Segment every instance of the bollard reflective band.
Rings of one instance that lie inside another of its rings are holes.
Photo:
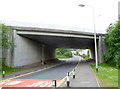
[[[69,72],[68,71],[67,76],[69,76]]]
[[[73,75],[75,75],[75,72],[73,72]]]
[[[69,76],[67,76],[67,81],[69,81]]]

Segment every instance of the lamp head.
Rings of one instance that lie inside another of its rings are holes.
[[[82,7],[86,6],[83,4],[78,5],[81,7]]]

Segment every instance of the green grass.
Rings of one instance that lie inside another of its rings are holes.
[[[9,74],[15,72],[21,71],[23,70],[19,70],[14,68],[8,67],[4,65],[3,64],[2,69],[5,70],[5,74]],[[1,74],[2,74],[2,70],[0,73]]]
[[[62,55],[57,55],[56,58],[69,58],[69,57]]]
[[[99,73],[96,73],[96,77],[97,76],[101,86],[104,87],[118,87],[118,68],[107,65],[109,64],[101,63],[103,64],[99,64]],[[92,68],[95,73],[95,65],[91,65]]]
[[[85,59],[89,59],[90,57],[89,56],[85,56]]]

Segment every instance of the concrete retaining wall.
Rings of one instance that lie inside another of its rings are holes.
[[[26,65],[35,63],[40,62],[41,62],[42,58],[42,44],[38,42],[27,38],[16,34],[15,32],[14,35],[15,39],[14,40],[16,47],[14,47],[14,54],[13,61],[12,65],[13,63],[12,67],[18,67]],[[54,49],[55,50],[54,48],[50,48],[45,46],[44,57],[43,57],[44,59],[42,60],[46,61],[50,59],[55,58],[55,53]]]

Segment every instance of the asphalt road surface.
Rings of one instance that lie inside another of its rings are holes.
[[[41,79],[56,80],[60,80],[66,76],[67,72],[71,72],[75,66],[76,66],[78,62],[80,57],[78,56],[73,56],[73,58],[65,59],[60,59],[63,60],[67,60],[64,64],[56,66],[52,68],[48,69],[38,72],[27,75],[21,77],[15,78],[18,79]]]
[[[0,87],[52,87],[52,80],[57,80],[57,84],[59,85],[61,79],[62,79],[66,76],[67,72],[71,72],[73,69],[78,63],[80,57],[78,56],[74,56],[73,58],[63,59],[61,59],[61,61],[65,61],[65,62],[63,64],[55,66],[56,67],[52,67],[38,72],[34,72],[33,70],[33,73],[27,74],[20,77],[20,76],[16,78],[13,78],[3,81],[0,82]],[[68,60],[66,61],[65,60]]]

